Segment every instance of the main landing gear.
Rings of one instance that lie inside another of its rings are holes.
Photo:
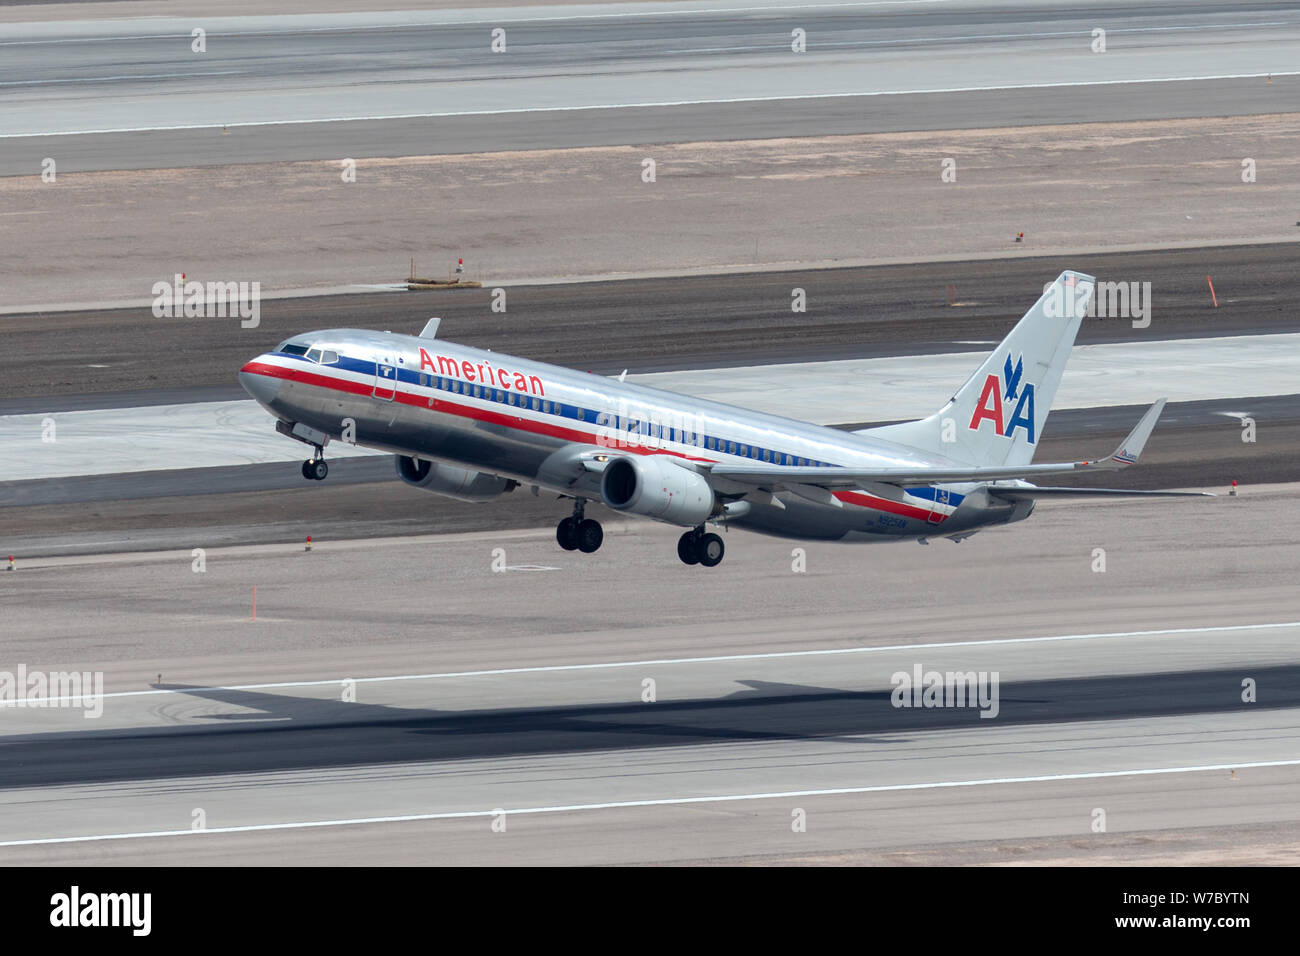
[[[323,456],[323,449],[317,446],[313,458],[303,462],[301,470],[304,478],[310,480],[324,480],[328,474],[328,466]]]
[[[585,553],[593,553],[599,549],[603,541],[603,530],[599,522],[584,517],[585,499],[579,498],[575,502],[573,515],[558,522],[556,533],[557,543],[566,551],[579,550]]]
[[[677,552],[681,561],[688,565],[700,564],[705,567],[715,567],[721,562],[725,553],[725,546],[721,537],[713,533],[705,533],[703,524],[683,534],[678,541]]]

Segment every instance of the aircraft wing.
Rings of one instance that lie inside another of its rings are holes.
[[[1039,475],[1118,470],[1136,463],[1167,401],[1163,397],[1150,408],[1123,442],[1108,456],[1094,460],[1009,466],[957,466],[897,468],[853,468],[802,466],[786,467],[762,464],[738,465],[719,463],[708,470],[711,475],[762,486],[788,483],[817,486],[828,489],[852,489],[871,482],[906,484],[952,482],[981,482],[1023,478]]]

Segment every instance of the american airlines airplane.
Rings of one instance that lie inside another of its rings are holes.
[[[1094,278],[1068,270],[1059,276],[984,362],[936,413],[918,421],[848,432],[437,340],[438,319],[431,320],[419,336],[346,329],[317,331],[294,336],[247,363],[238,374],[243,387],[276,418],[276,431],[314,447],[301,472],[306,479],[323,480],[329,471],[323,452],[332,439],[395,454],[396,473],[405,483],[457,500],[486,501],[524,486],[573,500],[572,513],[558,522],[556,540],[564,550],[598,551],[604,538],[600,523],[584,514],[587,501],[684,528],[677,555],[687,565],[717,566],[724,556],[724,540],[705,527],[738,527],[791,539],[878,542],[945,537],[958,542],[982,529],[1026,519],[1039,498],[1118,495],[1176,495],[1181,493],[1037,486],[1025,479],[1065,473],[1112,471],[1135,464],[1165,404],[1157,400],[1117,450],[1093,461],[1031,463],[1094,285]]]

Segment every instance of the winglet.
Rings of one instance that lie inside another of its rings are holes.
[[[1126,438],[1110,456],[1110,461],[1121,467],[1136,464],[1165,406],[1167,399],[1162,397],[1151,406]]]

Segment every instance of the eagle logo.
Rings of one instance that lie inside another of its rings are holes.
[[[1023,356],[1019,357],[1013,370],[1010,354],[1005,358],[1004,371],[1004,378],[1006,383],[1005,400],[1012,401],[1017,398],[1017,392],[1023,372]]]

